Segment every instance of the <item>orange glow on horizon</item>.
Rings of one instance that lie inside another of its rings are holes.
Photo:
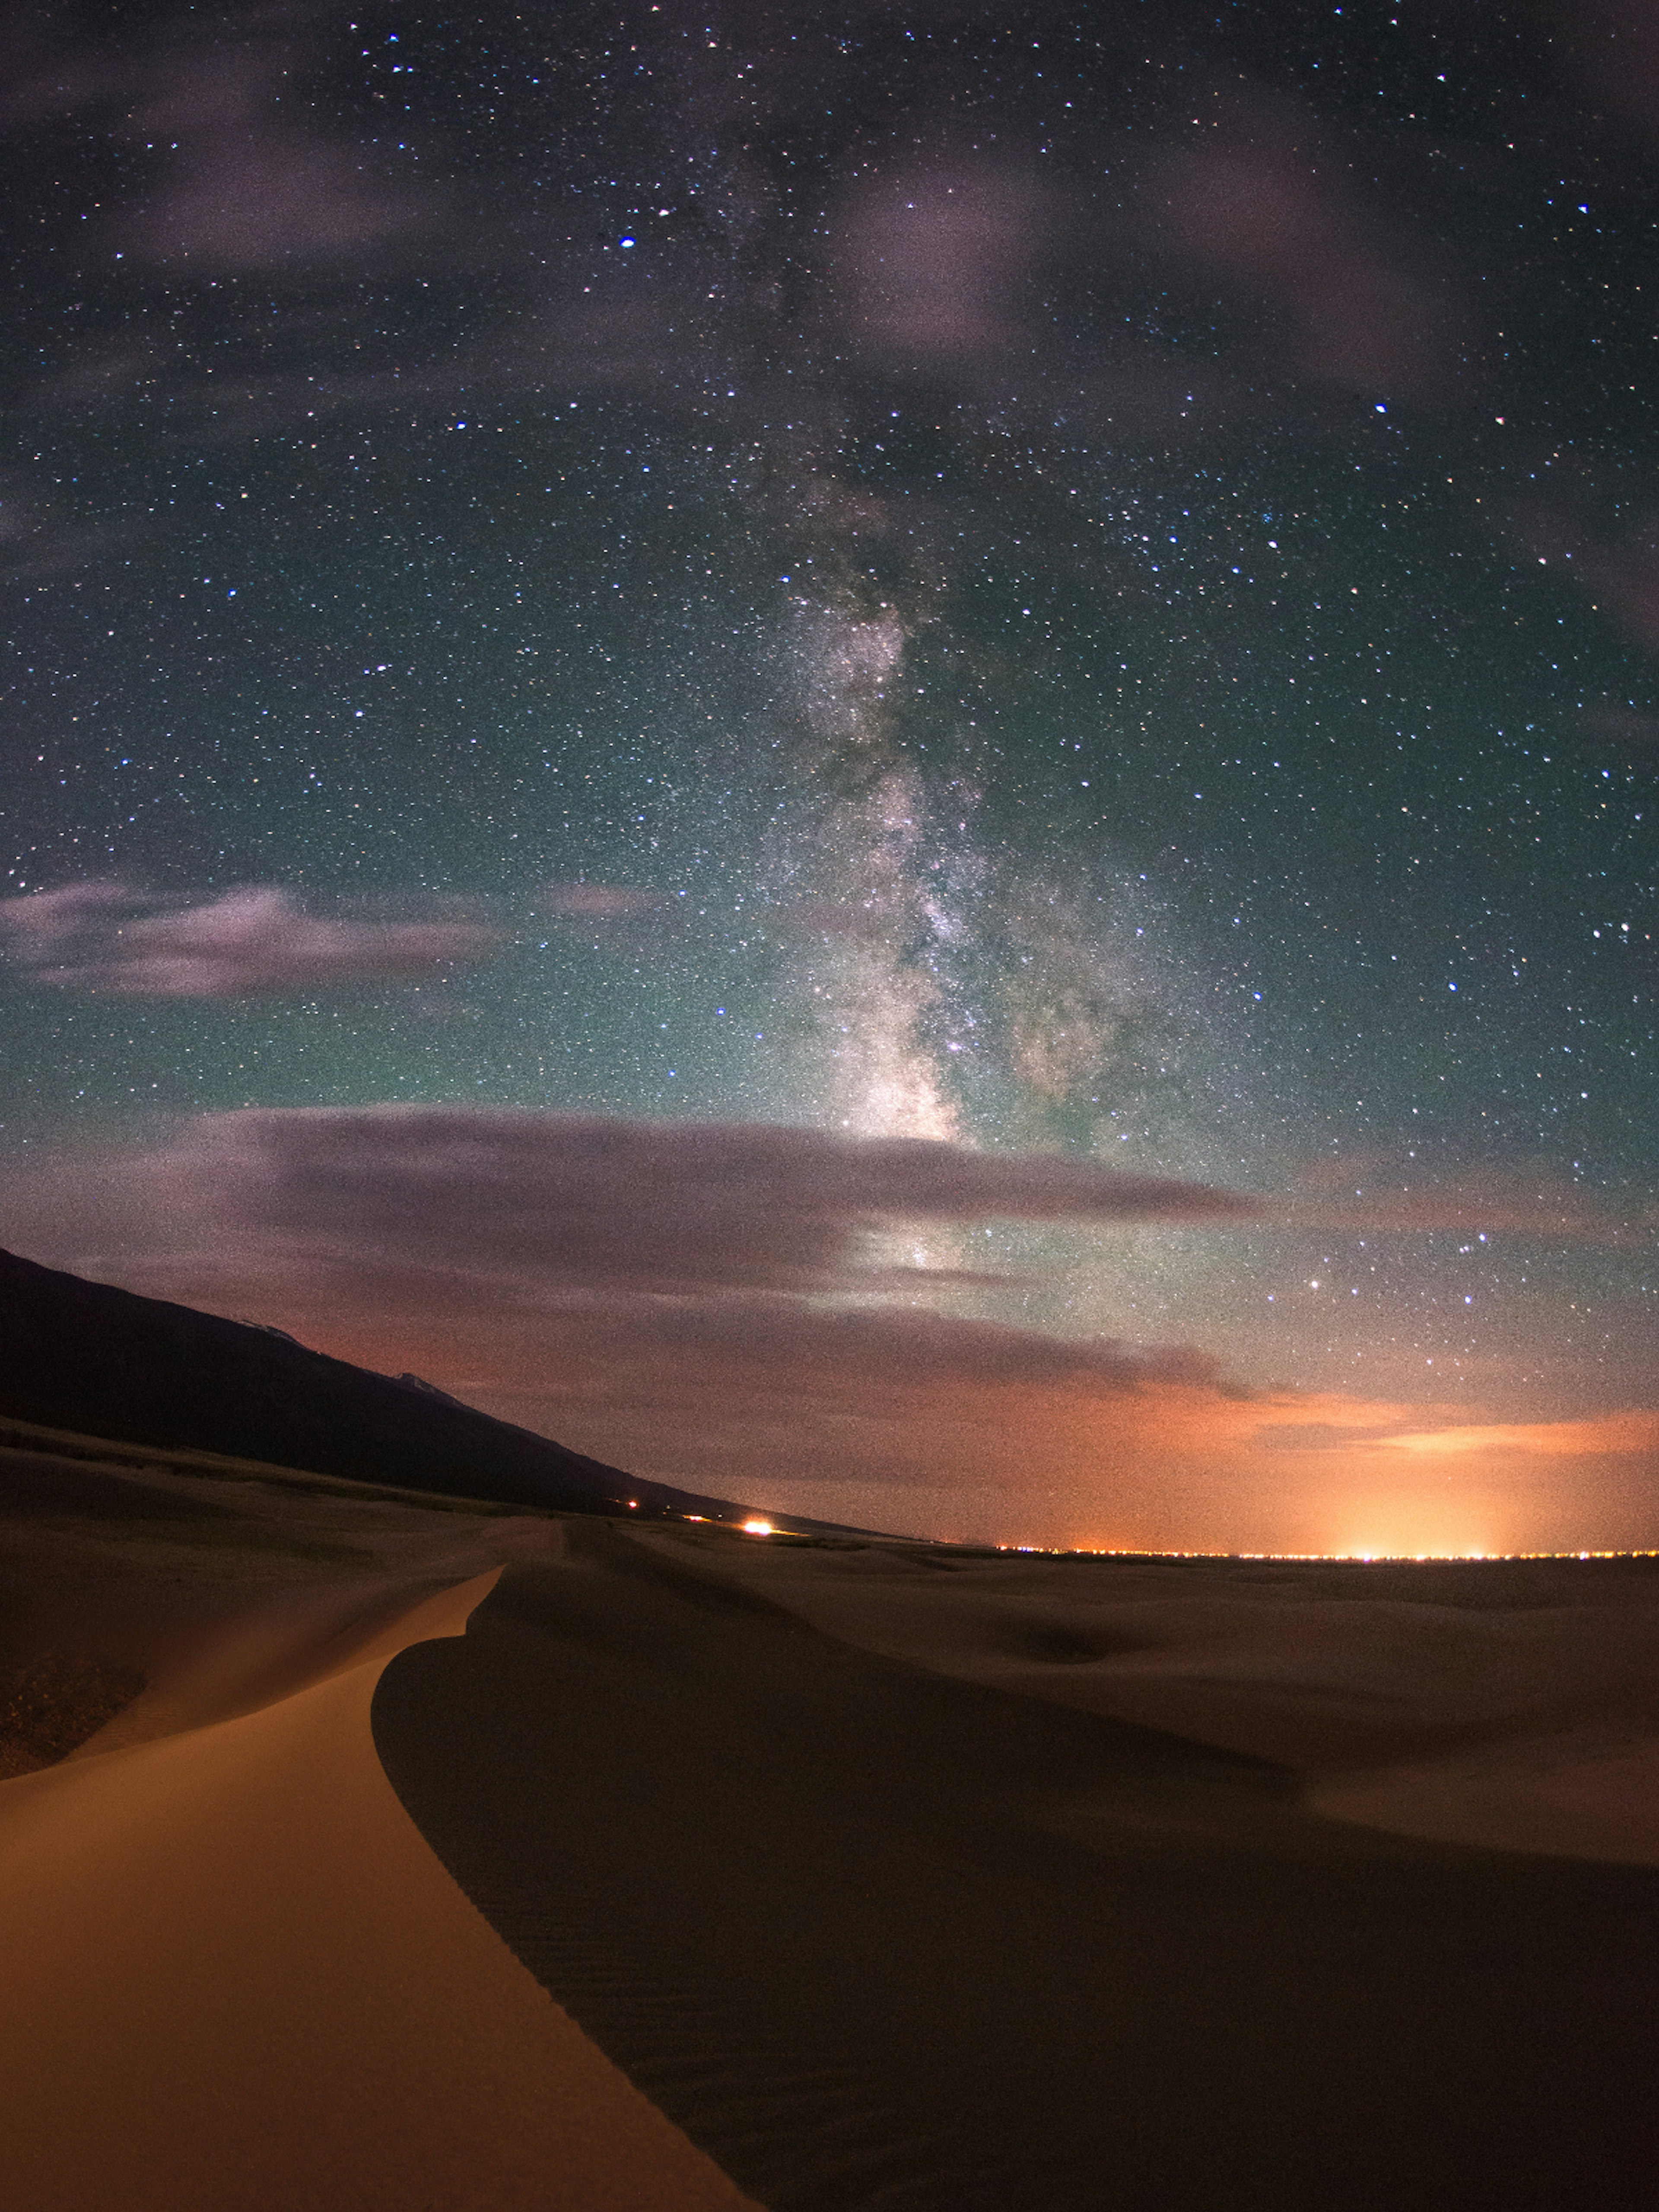
[[[1468,1424],[1428,1431],[1415,1431],[1377,1439],[1376,1449],[1415,1454],[1506,1452],[1574,1458],[1653,1449],[1659,1443],[1659,1412],[1631,1407],[1602,1417],[1557,1422]]]

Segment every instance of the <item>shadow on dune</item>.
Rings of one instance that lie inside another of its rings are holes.
[[[772,2212],[1217,2212],[1646,2205],[1659,2142],[1648,2076],[1659,1879],[1650,1872],[1413,1843],[1325,1822],[1300,1807],[1282,1771],[1175,1736],[938,1675],[842,1645],[702,1568],[650,1555],[623,1531],[572,1525],[568,1563],[510,1570],[462,1639],[405,1650],[386,1672],[373,1708],[376,1744],[393,1786],[447,1866],[529,1968],[650,2097]]]
[[[22,2212],[310,2212],[325,2206],[348,2212],[541,2212],[551,2201],[592,2212],[754,2212],[725,2176],[672,2128],[555,2006],[468,1905],[400,1808],[374,1755],[368,1726],[371,1690],[388,1653],[409,1638],[456,1636],[491,1576],[437,1589],[391,1578],[295,1593],[211,1634],[109,1728],[57,1765],[0,1784],[0,1942],[7,2001],[0,2008],[0,2075],[7,2087],[3,2202]]]

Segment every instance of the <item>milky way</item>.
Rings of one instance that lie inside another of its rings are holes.
[[[1608,9],[1437,24],[1315,7],[1119,11],[684,7],[412,19],[396,9],[11,15],[7,198],[18,251],[0,511],[10,667],[0,805],[0,1133],[14,1242],[40,1257],[262,1317],[448,1386],[617,1458],[908,1524],[1046,1540],[1432,1548],[1653,1540],[1653,933],[1659,599],[1649,246],[1659,204],[1659,49]],[[781,1286],[769,1268],[626,1288],[468,1237],[426,1181],[405,1201],[445,1235],[378,1261],[393,1212],[355,1213],[373,1139],[544,1218],[550,1156],[501,1133],[688,1122],[737,1150],[781,1126],[830,1142],[854,1270]],[[923,1205],[847,1162],[895,1139],[1182,1185],[1184,1211]],[[387,1109],[436,1115],[428,1152],[388,1137]]]

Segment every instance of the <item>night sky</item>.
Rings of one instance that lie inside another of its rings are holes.
[[[0,798],[0,1241],[52,1263],[289,1328],[308,1343],[443,1387],[641,1473],[866,1524],[1013,1542],[1311,1551],[1590,1548],[1659,1543],[1653,1011],[1659,753],[1659,18],[1636,6],[793,6],[14,8],[1,105],[11,267],[0,491],[7,663]]]

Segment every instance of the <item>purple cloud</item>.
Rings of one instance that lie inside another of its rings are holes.
[[[76,113],[96,117],[112,135],[150,151],[166,148],[156,190],[117,223],[128,248],[152,259],[191,258],[229,269],[265,269],[294,258],[358,257],[411,228],[432,212],[374,178],[373,159],[363,146],[325,137],[289,117],[300,50],[279,35],[276,19],[244,19],[238,36],[220,43],[172,46],[159,53],[141,37],[125,46],[93,40],[34,56],[0,100],[0,122],[26,125]]]
[[[891,1286],[896,1271],[871,1253],[871,1234],[896,1222],[963,1223],[992,1219],[1226,1226],[1257,1216],[1253,1200],[1202,1185],[1147,1178],[1060,1157],[974,1152],[946,1142],[861,1140],[801,1128],[708,1123],[653,1123],[466,1109],[380,1107],[352,1109],[246,1109],[196,1120],[165,1150],[105,1160],[97,1170],[96,1218],[70,1200],[93,1244],[153,1246],[153,1224],[168,1220],[186,1249],[255,1275],[274,1257],[316,1276],[486,1282],[506,1304],[602,1292],[631,1295],[864,1292]],[[43,1228],[64,1202],[62,1191],[41,1202]],[[983,1279],[939,1269],[928,1282]]]
[[[154,260],[179,257],[228,269],[261,270],[277,266],[295,258],[331,259],[359,256],[416,225],[419,211],[368,179],[352,149],[264,129],[252,134],[211,137],[200,143],[183,177],[147,211],[133,233],[136,245]]]
[[[34,964],[50,957],[63,942],[106,923],[111,915],[131,908],[137,896],[128,885],[117,882],[89,882],[0,901],[0,933],[12,937],[25,961]]]
[[[1303,1179],[1306,1193],[1289,1197],[1278,1215],[1285,1226],[1334,1231],[1419,1236],[1437,1232],[1486,1236],[1500,1234],[1607,1244],[1650,1241],[1659,1225],[1659,1212],[1647,1203],[1617,1211],[1598,1194],[1564,1181],[1551,1169],[1489,1170],[1411,1183],[1403,1179],[1398,1164],[1352,1159],[1346,1164],[1322,1162]]]
[[[124,884],[92,883],[0,902],[0,931],[10,934],[37,981],[143,998],[283,996],[359,982],[431,975],[481,955],[495,941],[495,933],[478,923],[454,921],[369,921],[308,917],[282,889],[247,886],[203,905],[149,914],[133,912],[140,896]]]
[[[909,171],[884,187],[863,187],[844,209],[840,227],[843,234],[836,292],[837,311],[847,312],[853,342],[878,357],[959,370],[979,357],[1000,356],[1022,335],[1025,321],[1023,289],[1044,255],[1059,213],[1036,180],[1007,167],[987,175],[964,166],[958,173]]]
[[[542,1283],[654,1292],[714,1286],[810,1291],[867,1286],[877,1279],[864,1258],[868,1231],[891,1220],[958,1222],[997,1218],[1225,1224],[1255,1215],[1253,1201],[1204,1186],[1132,1176],[1057,1157],[983,1154],[942,1142],[902,1139],[865,1141],[799,1128],[706,1123],[655,1123],[460,1109],[384,1108],[367,1110],[244,1111],[206,1121],[193,1141],[206,1171],[222,1175],[246,1219],[289,1237],[325,1228],[382,1255],[401,1251],[411,1263],[515,1269]]]
[[[1048,1476],[1053,1458],[1115,1465],[1131,1431],[1156,1443],[1166,1427],[1244,1401],[1201,1350],[1066,1339],[916,1305],[915,1286],[939,1285],[941,1271],[896,1275],[869,1234],[896,1221],[1015,1218],[1228,1224],[1250,1209],[1234,1195],[1055,1158],[975,1154],[944,1143],[860,1142],[806,1130],[726,1125],[639,1124],[460,1109],[247,1111],[201,1117],[163,1148],[67,1159],[9,1193],[5,1242],[58,1266],[234,1316],[258,1315],[334,1353],[394,1374],[407,1370],[644,1472],[775,1499],[793,1483],[836,1486],[851,1477],[979,1489]],[[913,1302],[882,1298],[902,1283]],[[854,1516],[884,1517],[870,1498]]]
[[[1347,389],[1437,398],[1451,373],[1449,301],[1419,262],[1347,189],[1321,173],[1312,118],[1259,104],[1243,112],[1227,137],[1182,146],[1167,157],[1154,187],[1162,203],[1162,237],[1178,255],[1258,300],[1285,325],[1291,360],[1285,365]]]

